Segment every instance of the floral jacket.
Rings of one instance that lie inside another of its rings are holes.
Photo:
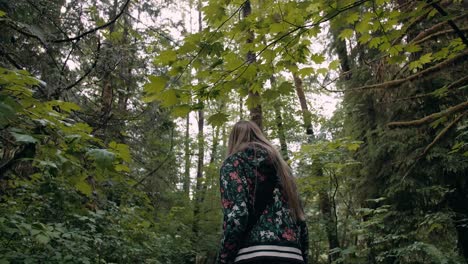
[[[250,147],[232,155],[225,160],[220,171],[220,188],[224,218],[223,225],[223,236],[220,249],[218,254],[217,263],[269,263],[273,261],[281,261],[281,263],[307,263],[308,234],[306,224],[302,221],[296,222],[291,218],[286,200],[282,194],[280,182],[275,170],[264,149],[257,147]]]

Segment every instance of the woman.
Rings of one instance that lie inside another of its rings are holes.
[[[303,212],[299,200],[294,179],[288,166],[279,153],[265,137],[257,125],[250,121],[241,121],[235,124],[229,137],[228,150],[228,156],[223,163],[220,172],[220,187],[224,219],[223,228],[224,232],[217,263],[307,263],[308,235]]]

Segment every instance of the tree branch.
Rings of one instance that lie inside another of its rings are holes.
[[[394,128],[415,127],[420,126],[433,121],[441,117],[453,114],[468,109],[468,101],[459,104],[455,106],[453,106],[444,110],[424,117],[420,119],[408,121],[403,121],[391,122],[387,124],[388,128],[392,129]]]
[[[360,86],[362,87],[351,88],[346,91],[366,90],[371,89],[382,89],[394,87],[406,82],[415,80],[424,76],[442,69],[450,64],[455,63],[466,60],[468,56],[468,50],[465,50],[464,52],[450,59],[448,59],[440,63],[419,72],[402,79],[393,80],[377,84],[368,85]]]
[[[468,82],[468,75],[465,76],[446,86],[447,91],[454,91],[452,90],[461,86],[459,85],[463,85]],[[395,101],[402,101],[416,99],[431,96],[435,96],[432,92],[430,93],[428,93],[416,95],[408,97],[400,98]]]
[[[464,112],[458,116],[449,124],[437,135],[434,139],[424,150],[420,155],[420,157],[421,157],[425,156],[434,145],[451,129],[454,125],[460,121],[467,112]]]
[[[468,40],[464,34],[458,27],[452,19],[450,19],[446,21],[448,22],[448,23],[453,29],[461,39],[465,46],[468,46]],[[426,1],[433,6],[433,8],[437,10],[442,16],[447,17],[448,15],[448,14],[440,5],[435,2],[434,2],[431,0]]]
[[[100,57],[100,50],[101,44],[99,40],[96,52],[96,57],[91,67],[77,80],[74,83],[70,84],[64,88],[62,89],[58,89],[56,93],[56,94],[60,94],[61,92],[70,90],[71,89],[77,85],[91,73],[96,67]]]
[[[448,34],[449,33],[455,32],[455,30],[451,29],[447,29],[442,31],[436,32],[418,40],[411,43],[412,44],[416,45],[424,42],[431,39],[439,36]],[[464,27],[466,28],[459,29],[463,32],[468,31],[468,27]]]
[[[9,62],[19,70],[22,70],[23,68],[20,64],[15,61],[7,52],[2,49],[4,48],[0,48],[0,54],[4,56],[7,61]]]
[[[413,43],[427,36],[436,32],[445,26],[445,24],[449,21],[443,21],[425,30],[420,33],[414,38],[409,42],[412,43]],[[452,21],[456,21],[465,18],[467,15],[468,17],[468,13],[465,13],[452,19]]]
[[[136,183],[131,187],[135,188],[141,184],[145,181],[151,176],[159,170],[172,156],[171,156],[173,149],[174,145],[173,143],[173,139],[174,127],[171,132],[171,139],[170,148],[169,152],[167,152],[165,159],[154,169],[149,172],[144,176]]]
[[[100,26],[99,26],[73,37],[68,37],[63,39],[53,40],[50,42],[57,43],[61,43],[65,42],[78,41],[82,38],[90,34],[98,31],[107,27],[108,27],[113,24],[121,17],[128,6],[131,0],[126,0],[125,4],[123,6],[118,14],[112,19],[106,23]]]

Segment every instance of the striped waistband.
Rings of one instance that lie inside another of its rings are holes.
[[[251,259],[259,257],[273,257],[293,259],[303,261],[302,253],[300,249],[293,247],[284,246],[268,245],[261,245],[257,246],[253,246],[245,248],[240,249],[236,257],[235,262]]]

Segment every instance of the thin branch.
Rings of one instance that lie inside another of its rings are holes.
[[[165,159],[154,169],[149,172],[144,176],[136,183],[131,187],[135,188],[141,184],[145,181],[151,176],[155,173],[172,157],[171,155],[173,150],[174,144],[174,139],[173,135],[174,131],[174,127],[171,132],[171,137],[170,148],[166,155]]]
[[[447,91],[451,91],[456,88],[460,87],[460,85],[463,85],[468,82],[468,75],[461,78],[447,86],[446,87]],[[435,96],[434,93],[430,92],[432,93],[428,93],[416,95],[408,97],[400,98],[395,101],[402,101],[416,99],[431,96]]]
[[[453,20],[449,19],[447,22],[453,29],[461,39],[465,46],[468,46],[468,40],[464,34],[455,23]],[[442,16],[447,17],[448,15],[448,14],[440,5],[436,3],[431,0],[426,1],[433,6],[433,8],[437,10]]]
[[[420,33],[414,38],[409,42],[412,43],[413,43],[429,35],[439,31],[439,30],[445,26],[448,21],[443,21],[425,30]],[[468,17],[468,13],[465,13],[452,19],[452,21],[456,21],[465,18],[467,15]]]
[[[94,28],[76,36],[72,37],[65,38],[63,39],[53,40],[50,42],[57,43],[61,43],[65,42],[78,41],[82,38],[88,35],[108,27],[113,24],[121,17],[128,6],[131,0],[127,0],[123,6],[118,14],[112,19],[106,23],[100,26]]]
[[[418,163],[429,151],[444,135],[446,135],[449,130],[456,124],[460,121],[467,112],[464,112],[458,116],[440,132],[434,139],[424,150],[421,154],[417,156],[415,161],[411,164],[401,180],[403,182],[405,179],[411,172],[416,166]]]
[[[392,45],[395,45],[401,41],[407,34],[409,30],[419,23],[425,19],[430,12],[430,10],[428,10],[420,16],[418,17],[414,20],[405,28],[405,32],[398,37],[393,41],[392,40]]]
[[[128,12],[125,12],[125,16],[126,15],[144,26],[148,29],[172,43],[176,46],[180,46],[180,44],[176,41],[160,31],[156,28],[152,26],[149,26],[139,19],[132,15]]]
[[[0,54],[4,56],[8,62],[9,62],[19,70],[22,70],[23,68],[20,64],[15,61],[9,54],[2,49],[0,49]]]
[[[362,87],[351,88],[346,91],[349,91],[367,90],[372,89],[382,89],[394,87],[406,82],[414,80],[435,72],[442,69],[450,64],[455,63],[466,60],[468,55],[468,50],[465,50],[464,52],[452,58],[446,60],[440,63],[419,72],[402,79],[393,80],[377,84],[368,85],[360,86]]]
[[[423,125],[431,122],[436,120],[436,119],[456,113],[468,109],[468,101],[459,104],[455,106],[450,107],[444,110],[424,117],[420,119],[408,121],[403,121],[391,122],[387,124],[388,128],[392,129],[394,128],[415,127]]]
[[[420,156],[421,158],[426,155],[433,146],[451,129],[454,125],[460,121],[467,112],[464,112],[458,116],[449,124],[445,127],[423,151]]]
[[[448,30],[439,31],[441,32],[436,32],[416,41],[412,42],[412,44],[416,45],[424,42],[431,39],[435,38],[439,36],[448,34],[456,31],[453,29],[446,29]],[[468,27],[464,27],[466,28],[459,29],[463,32],[468,31]]]
[[[99,41],[98,44],[96,52],[96,57],[93,63],[89,69],[77,80],[73,83],[69,85],[62,89],[60,89],[56,92],[59,94],[64,91],[70,90],[71,89],[77,85],[89,75],[96,67],[100,57],[100,50],[101,44]]]

